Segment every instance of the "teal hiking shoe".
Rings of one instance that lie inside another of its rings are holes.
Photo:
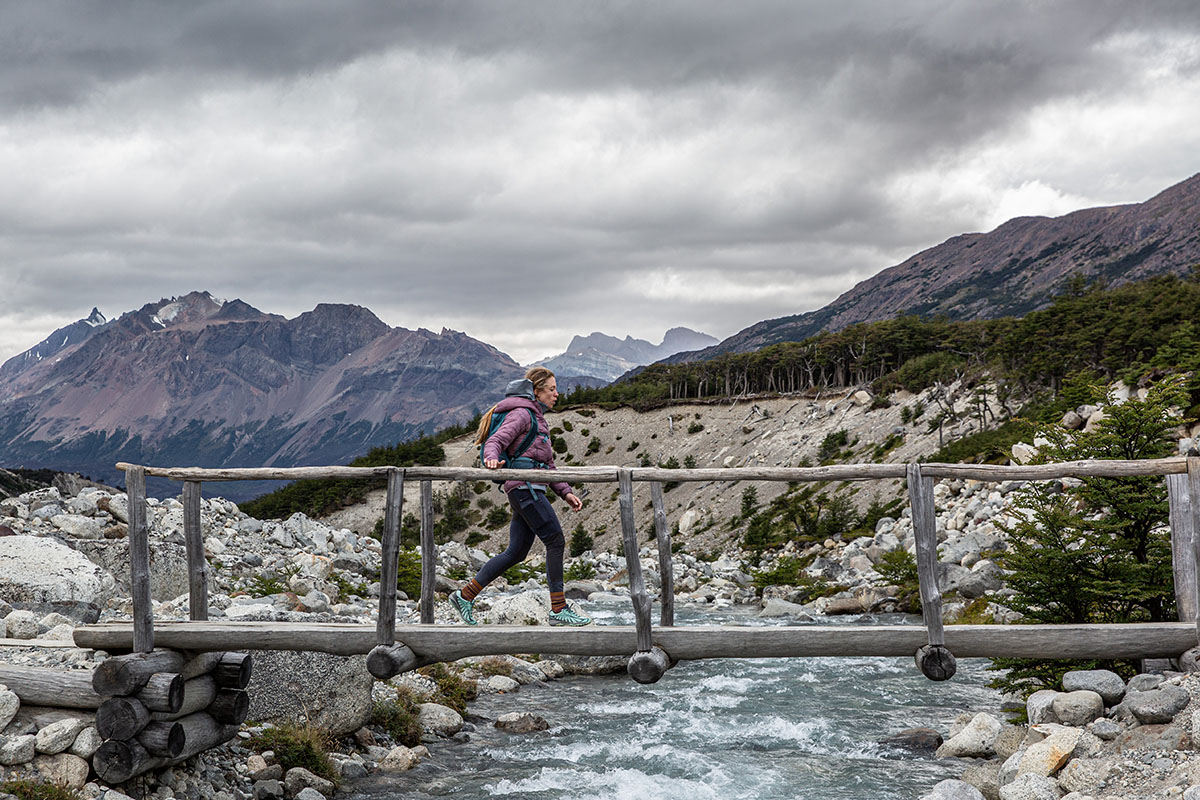
[[[578,614],[569,606],[568,606],[557,612],[551,611],[549,618],[550,625],[585,626],[592,623],[592,619]]]
[[[450,604],[458,614],[464,623],[468,625],[475,626],[479,624],[474,614],[473,608],[474,602],[466,600],[462,597],[461,590],[455,590],[448,598]]]

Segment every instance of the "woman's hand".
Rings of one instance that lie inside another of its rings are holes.
[[[569,492],[564,498],[573,511],[579,512],[583,506],[583,501],[577,496],[573,492]]]
[[[484,466],[488,469],[499,469],[504,462],[497,459],[488,459],[483,462]]]

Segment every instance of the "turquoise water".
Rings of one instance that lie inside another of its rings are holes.
[[[538,712],[552,724],[549,732],[511,736],[480,722],[469,743],[431,744],[432,757],[410,773],[372,776],[348,789],[362,799],[472,797],[610,800],[685,798],[689,800],[774,799],[875,800],[918,797],[940,780],[961,774],[962,762],[942,762],[879,744],[880,739],[906,728],[928,725],[945,734],[954,716],[965,711],[999,711],[1000,695],[987,688],[986,660],[962,660],[953,680],[934,684],[919,674],[910,658],[722,659],[680,663],[655,685],[641,686],[626,676],[571,677],[506,695],[483,697],[471,706],[474,714],[490,718],[515,710]],[[677,614],[678,624],[787,624],[776,620],[759,621],[738,610],[702,613],[683,608]],[[626,604],[588,605],[600,625],[630,622]],[[857,624],[915,624],[916,618],[872,617]]]

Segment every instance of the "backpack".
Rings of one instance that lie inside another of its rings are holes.
[[[519,445],[511,453],[505,452],[506,459],[505,468],[537,468],[544,465],[531,459],[521,459],[522,455],[536,440],[538,433],[537,418],[532,408],[524,408],[530,414],[530,429]],[[482,464],[484,457],[484,448],[488,440],[496,432],[510,411],[504,412],[493,412],[487,434],[479,449],[479,460]],[[492,481],[499,485],[504,481]]]

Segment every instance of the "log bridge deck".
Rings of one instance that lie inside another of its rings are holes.
[[[1179,457],[1147,460],[1094,460],[1023,466],[952,464],[856,464],[798,468],[749,467],[713,469],[563,468],[554,477],[571,483],[617,483],[621,529],[636,625],[577,629],[488,626],[433,626],[435,560],[432,481],[528,480],[528,471],[443,467],[324,467],[231,469],[161,468],[122,463],[128,495],[133,624],[77,627],[74,640],[81,646],[149,653],[158,644],[185,650],[294,649],[346,654],[367,652],[369,670],[381,680],[428,663],[474,655],[510,653],[554,653],[584,655],[629,655],[628,672],[641,683],[655,682],[679,659],[738,657],[883,656],[915,654],[918,668],[932,680],[948,680],[956,670],[955,653],[963,657],[1124,658],[1177,657],[1197,646],[1200,623],[1197,573],[1200,517],[1200,462],[1200,458]],[[906,479],[914,528],[923,626],[675,627],[671,537],[663,502],[662,482],[758,480],[796,482],[879,480]],[[937,538],[933,483],[938,477],[980,480],[1042,480],[1087,476],[1165,476],[1170,500],[1173,571],[1180,622],[1133,625],[1076,625],[944,626],[937,576]],[[387,478],[387,492],[382,539],[381,592],[377,628],[349,625],[208,622],[207,570],[200,519],[201,482],[307,478]],[[183,482],[184,534],[190,573],[190,623],[154,623],[151,612],[145,478],[149,475]],[[395,616],[400,524],[405,479],[420,480],[421,625],[397,627]],[[634,482],[649,483],[662,585],[660,622],[651,621],[652,602],[643,579],[634,509]]]

